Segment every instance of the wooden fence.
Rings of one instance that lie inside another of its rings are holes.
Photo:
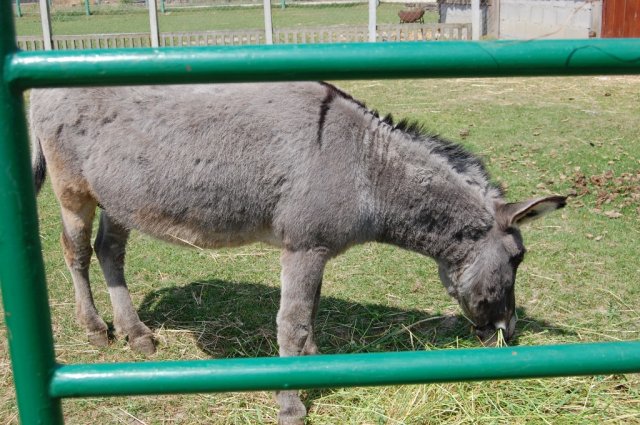
[[[379,25],[377,29],[377,37],[378,41],[418,41],[441,40],[471,40],[471,23],[466,24],[401,24]]]
[[[471,38],[471,24],[390,24],[388,25],[379,25],[377,29],[377,40],[382,42],[387,41],[467,40]],[[318,27],[279,29],[274,30],[274,43],[281,44],[311,43],[363,42],[368,40],[367,26],[328,26]],[[236,31],[218,31],[163,33],[160,38],[160,45],[164,47],[221,45],[234,45],[265,44],[264,30],[238,30]],[[129,33],[124,34],[59,35],[53,37],[53,49],[62,50],[150,47],[150,33]],[[43,39],[38,36],[18,36],[18,47],[23,50],[43,50]]]
[[[167,33],[160,34],[160,45],[164,47],[195,46],[220,45],[236,45],[265,44],[265,33],[261,30],[238,30],[236,31],[217,31],[195,32]],[[148,33],[145,37],[149,38]]]

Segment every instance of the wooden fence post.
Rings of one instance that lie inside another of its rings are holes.
[[[369,11],[368,38],[369,42],[375,42],[377,37],[376,34],[377,24],[377,20],[376,11],[379,0],[369,0],[368,5],[369,3]]]
[[[265,37],[265,43],[269,45],[273,44],[273,30],[271,10],[271,4],[270,0],[263,0],[264,17]]]
[[[480,0],[471,0],[471,10],[472,32],[472,40],[476,41],[480,39],[481,33]]]
[[[53,43],[52,42],[51,20],[50,17],[50,8],[48,0],[39,0],[40,10],[40,14],[43,36],[43,42],[45,50],[52,50]]]
[[[149,9],[150,25],[151,47],[155,48],[159,47],[159,42],[160,36],[158,23],[157,6],[157,0],[148,0]]]

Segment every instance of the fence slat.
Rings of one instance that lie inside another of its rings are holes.
[[[14,89],[4,74],[10,58],[16,51],[16,42],[11,1],[1,1],[0,6],[0,103],[2,109],[0,116],[0,226],[0,283],[8,343],[12,361],[12,370],[21,424],[60,425],[63,420],[60,400],[49,395],[50,377],[55,365],[55,357],[50,314],[38,226],[34,188],[30,159],[23,93]]]
[[[5,68],[5,77],[22,87],[144,84],[155,78],[157,83],[183,83],[186,76],[190,82],[216,82],[282,80],[298,80],[436,77],[485,77],[506,76],[630,74],[640,73],[640,63],[637,59],[640,43],[640,39],[591,39],[587,40],[539,40],[534,42],[492,41],[483,42],[455,41],[444,43],[408,43],[404,42],[337,44],[282,45],[264,49],[259,46],[238,46],[221,49],[194,47],[165,49],[159,52],[149,49],[124,49],[103,51],[99,61],[87,61],[83,51],[16,52]],[[187,62],[192,64],[188,72],[183,65]],[[251,67],[246,66],[247,61],[253,62]]]
[[[62,366],[55,371],[51,386],[51,396],[59,397],[112,396],[116,395],[243,391],[385,385],[547,377],[627,373],[640,371],[640,342],[610,342],[602,343],[494,348],[454,349],[427,351],[310,356],[279,358],[255,358],[165,362],[91,364]]]

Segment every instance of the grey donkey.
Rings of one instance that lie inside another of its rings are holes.
[[[155,351],[152,331],[141,321],[131,301],[123,271],[126,241],[132,228],[167,241],[210,249],[261,241],[281,247],[281,297],[277,320],[277,338],[281,357],[318,353],[313,334],[325,263],[354,245],[370,241],[392,244],[431,257],[438,263],[441,281],[483,338],[501,328],[507,339],[513,336],[516,322],[514,290],[515,273],[525,253],[519,225],[565,205],[565,197],[554,196],[507,204],[501,191],[491,183],[481,161],[460,147],[423,131],[420,125],[383,118],[337,88],[324,82],[164,86],[32,90],[30,119],[33,142],[33,166],[37,190],[41,187],[47,166],[62,213],[62,245],[75,290],[78,321],[86,328],[90,343],[100,346],[108,344],[107,326],[95,308],[87,274],[92,253],[90,238],[96,206],[102,208],[94,249],[104,274],[114,310],[114,326],[117,333],[126,336],[132,349],[149,355]],[[301,424],[307,412],[296,391],[277,392],[280,424]]]

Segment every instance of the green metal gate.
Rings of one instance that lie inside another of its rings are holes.
[[[39,237],[22,94],[29,88],[101,85],[300,80],[429,77],[640,74],[640,39],[612,40],[586,40],[399,43],[266,46],[88,51],[21,52],[16,49],[11,0],[0,1],[0,246],[0,277],[20,418],[23,424],[62,424],[61,397],[224,391],[236,391],[399,384],[640,372],[640,341],[549,346],[297,357],[109,364],[60,365],[55,362],[49,309]]]

